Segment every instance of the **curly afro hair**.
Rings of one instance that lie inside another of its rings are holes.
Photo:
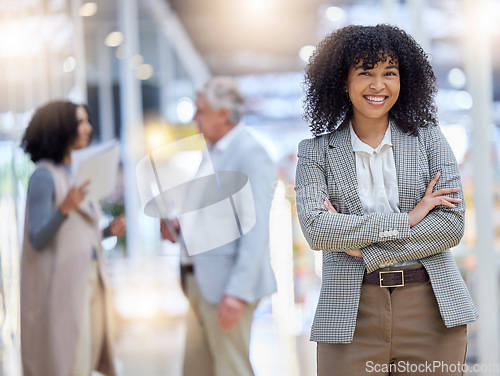
[[[304,80],[306,95],[304,102],[304,119],[309,122],[312,133],[316,136],[333,130],[351,121],[353,112],[351,103],[345,92],[345,84],[350,67],[361,62],[369,66],[375,65],[380,61],[384,62],[388,59],[398,62],[400,77],[400,92],[398,100],[389,112],[389,118],[403,131],[414,135],[418,134],[418,128],[437,124],[437,109],[434,102],[434,97],[437,91],[435,75],[425,53],[412,37],[399,28],[383,24],[375,26],[347,26],[328,35],[318,46],[306,67]]]
[[[37,109],[24,133],[21,143],[23,149],[30,154],[31,160],[35,163],[42,159],[48,159],[53,161],[58,164],[62,162],[67,152],[69,147],[78,137],[78,121],[76,115],[77,105],[67,101],[52,101]],[[89,114],[88,108],[83,106],[86,110]]]

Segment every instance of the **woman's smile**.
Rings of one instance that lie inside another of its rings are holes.
[[[364,97],[369,104],[376,105],[380,105],[384,104],[386,100],[389,97],[385,96],[381,96],[367,95]]]

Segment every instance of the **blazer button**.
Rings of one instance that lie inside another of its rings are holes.
[[[386,266],[386,264],[384,263],[380,263],[379,266],[379,268],[385,268]]]
[[[393,236],[398,236],[399,235],[399,231],[397,230],[393,230],[392,232]]]
[[[384,237],[384,232],[380,232],[379,235],[379,237]]]

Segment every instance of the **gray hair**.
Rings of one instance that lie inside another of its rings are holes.
[[[228,77],[218,76],[209,80],[199,92],[206,95],[206,99],[208,104],[213,110],[228,109],[230,113],[228,121],[230,124],[235,125],[239,123],[244,114],[245,107],[244,102],[244,98],[235,79]]]

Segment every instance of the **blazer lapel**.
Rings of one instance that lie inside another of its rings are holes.
[[[358,184],[356,174],[354,153],[352,148],[349,127],[345,126],[331,134],[327,152],[328,161],[337,188],[341,197],[343,197],[350,214],[363,215],[363,207],[358,192]]]
[[[397,175],[398,188],[400,208],[400,212],[409,212],[414,208],[417,202],[417,198],[415,196],[415,192],[417,192],[417,182],[414,176],[415,172],[419,171],[418,160],[418,137],[405,133],[404,133],[391,122],[392,132],[392,140],[395,163]]]

